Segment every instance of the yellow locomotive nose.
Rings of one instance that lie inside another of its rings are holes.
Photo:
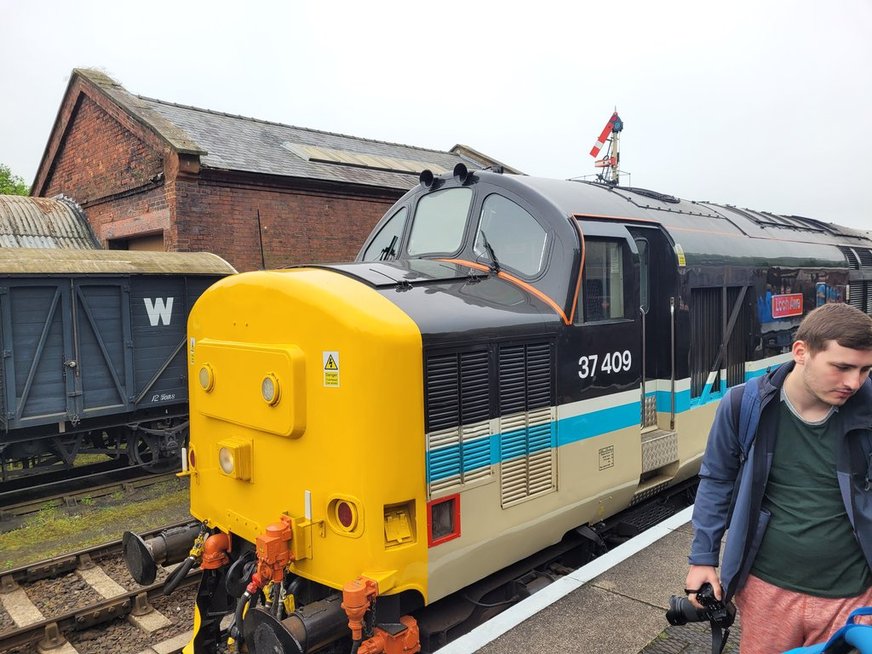
[[[190,467],[192,512],[214,528],[252,544],[280,517],[292,529],[290,573],[337,590],[362,574],[377,581],[382,593],[413,592],[426,601],[428,547],[427,543],[422,347],[420,330],[409,316],[369,285],[333,270],[301,269],[241,274],[211,288],[194,308],[189,319],[188,356],[191,384],[191,451],[197,454]],[[388,395],[395,404],[389,415],[375,410]]]

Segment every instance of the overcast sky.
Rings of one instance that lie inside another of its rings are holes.
[[[302,2],[155,0],[145,3],[87,0],[0,0],[0,161],[31,183],[74,66],[100,68],[134,94],[314,129],[443,150],[460,142],[531,175],[565,178],[595,173],[589,150],[616,106],[624,122],[620,155],[630,183],[687,198],[810,217],[872,230],[872,0],[733,0],[717,3],[701,0],[548,1]]]

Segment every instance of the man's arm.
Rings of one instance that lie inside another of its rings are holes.
[[[698,591],[704,583],[708,583],[712,586],[716,599],[721,600],[723,596],[722,590],[717,569],[713,566],[691,565],[685,583],[685,589],[688,591]],[[704,608],[698,602],[696,598],[697,592],[688,592],[688,597],[692,603],[698,608]]]
[[[694,533],[689,560],[691,565],[686,582],[686,590],[696,590],[706,581],[711,584],[718,599],[723,596],[716,568],[719,562],[721,542],[727,527],[727,520],[736,479],[739,472],[740,445],[733,414],[731,397],[727,394],[718,407],[708,440],[700,472],[700,482],[697,490],[692,521]],[[697,607],[695,594],[691,594],[690,599]],[[730,393],[743,392],[734,388]]]

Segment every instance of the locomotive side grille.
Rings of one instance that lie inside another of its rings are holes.
[[[556,475],[554,413],[553,406],[500,419],[501,504],[504,508],[556,489]]]
[[[431,434],[436,431],[448,427],[456,427],[459,422],[459,409],[460,405],[457,400],[459,391],[458,362],[458,354],[447,355],[430,357],[427,361],[426,383],[427,415],[427,429]]]
[[[525,411],[526,404],[525,348],[521,346],[500,348],[499,357],[499,399],[500,411],[502,415]]]
[[[861,268],[872,268],[872,250],[865,248],[854,248],[854,251],[859,259]]]
[[[693,288],[691,294],[691,397],[700,397],[710,375],[709,369],[717,354],[721,340],[722,316],[721,288]],[[720,390],[720,377],[715,375],[712,392]]]
[[[501,464],[501,494],[503,507],[556,489],[555,419],[553,371],[553,343],[493,345],[488,349],[429,355],[426,360],[426,427],[428,435],[428,485],[430,495],[493,477],[491,438],[497,427],[499,460]],[[492,409],[502,418],[491,420]]]
[[[431,495],[459,485],[488,478],[492,475],[490,463],[490,437],[492,433],[490,419],[489,357],[486,349],[466,352],[429,356],[426,362],[426,383],[428,446],[428,471],[429,491]]]
[[[741,306],[730,338],[726,345],[725,359],[721,365],[726,368],[727,386],[742,384],[745,380],[748,335],[751,333],[751,314],[746,301]],[[740,297],[740,288],[736,287],[727,288],[727,307],[732,308]]]
[[[746,288],[733,286],[721,288],[691,288],[691,398],[702,396],[708,383],[712,385],[708,392],[722,391],[721,371],[726,371],[726,386],[733,386],[744,382],[749,334],[751,330],[751,315]],[[711,369],[717,362],[717,370]]]
[[[861,281],[850,282],[849,289],[849,304],[862,311],[864,311],[863,303],[864,301],[864,286],[868,286]]]
[[[849,304],[871,316],[872,314],[872,281],[856,281],[850,283],[849,292]]]
[[[499,401],[500,415],[506,415],[553,405],[552,360],[553,347],[551,343],[539,343],[535,344],[504,346],[499,349]]]
[[[500,347],[498,358],[499,368],[499,391],[501,483],[501,505],[507,507],[556,489],[556,473],[554,395],[552,379],[553,347],[550,342]]]
[[[461,423],[466,424],[489,419],[490,402],[488,381],[489,377],[488,355],[487,351],[463,353],[460,358],[460,389]]]
[[[852,269],[858,270],[860,267],[860,262],[858,257],[855,253],[853,249],[848,247],[843,246],[839,246],[838,248],[846,258],[849,266]]]
[[[550,407],[553,403],[553,399],[551,379],[552,375],[551,344],[545,344],[531,345],[527,347],[527,410],[543,407]]]

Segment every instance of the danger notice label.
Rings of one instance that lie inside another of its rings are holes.
[[[340,387],[340,374],[339,351],[322,351],[323,369],[323,382],[325,387]]]

